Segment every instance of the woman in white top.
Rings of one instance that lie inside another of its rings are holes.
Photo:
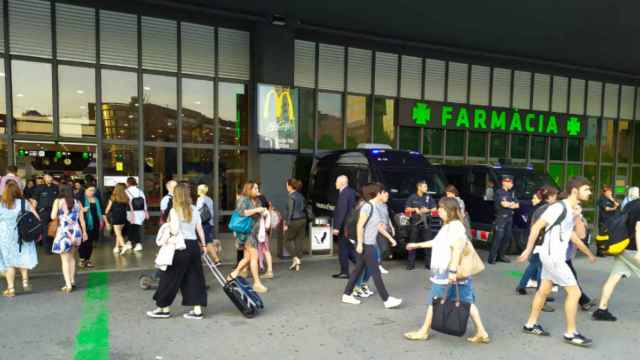
[[[201,183],[197,188],[198,199],[197,197],[196,207],[201,218],[207,252],[210,254],[215,264],[218,265],[221,261],[219,255],[219,242],[214,242],[214,233],[215,235],[214,226],[214,209],[215,209],[213,200],[207,194],[209,189],[207,185]]]
[[[172,232],[180,231],[185,240],[186,250],[176,250],[173,257],[173,263],[161,272],[159,284],[153,298],[158,306],[155,310],[147,312],[147,316],[154,318],[167,318],[171,316],[170,307],[180,289],[183,306],[193,306],[193,310],[182,316],[187,319],[203,319],[203,307],[207,305],[207,296],[201,259],[201,255],[206,249],[203,230],[200,217],[196,207],[192,205],[188,185],[180,184],[175,187],[173,198],[173,207],[168,214]]]
[[[457,267],[460,262],[462,253],[468,241],[465,227],[462,222],[462,216],[458,202],[455,198],[441,198],[438,205],[438,214],[444,224],[434,239],[426,242],[406,244],[408,252],[419,248],[432,248],[431,267],[432,275],[430,279],[432,283],[430,295],[428,299],[429,305],[423,326],[419,330],[406,333],[404,337],[410,340],[428,340],[433,314],[432,299],[441,298],[456,299],[456,287],[449,284],[456,284],[459,292],[460,301],[470,304],[470,315],[476,327],[476,335],[467,339],[473,343],[489,343],[490,339],[482,323],[478,308],[474,305],[475,297],[471,277],[458,282],[457,275]]]

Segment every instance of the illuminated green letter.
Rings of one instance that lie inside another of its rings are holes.
[[[531,125],[532,120],[536,119],[535,118],[535,114],[531,113],[527,113],[527,114],[525,118],[525,127],[527,131],[527,132],[532,133],[536,131],[535,126]]]
[[[499,113],[492,109],[491,114],[491,129],[500,129],[505,130],[506,128],[506,114],[504,111],[500,112]]]
[[[539,117],[538,132],[542,133],[543,131],[544,133],[544,115],[542,114],[540,114]]]
[[[547,125],[546,132],[548,134],[552,134],[550,133],[556,134],[558,133],[558,129],[556,119],[553,115],[549,117]]]
[[[515,111],[514,112],[512,116],[509,130],[512,131],[516,131],[514,130],[521,131],[522,131],[521,116],[520,118],[519,112]]]
[[[479,129],[486,129],[486,121],[487,115],[485,110],[480,108],[478,108],[474,110],[474,119],[473,117],[474,123],[474,128]]]
[[[469,119],[467,109],[463,107],[460,107],[456,123],[456,127],[460,127],[463,125],[467,128],[469,128],[470,124],[469,123]]]
[[[443,106],[442,109],[441,123],[443,128],[446,128],[447,124],[448,121],[452,119],[452,114],[453,108],[450,106]]]

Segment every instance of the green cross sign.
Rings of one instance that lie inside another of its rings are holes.
[[[421,102],[417,102],[412,110],[412,118],[415,122],[416,125],[420,125],[425,126],[431,119],[431,110],[426,103]]]
[[[575,117],[571,116],[567,124],[567,131],[570,136],[575,136],[579,135],[581,128],[581,124],[579,120]]]

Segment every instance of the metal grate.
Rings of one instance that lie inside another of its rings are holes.
[[[446,65],[445,61],[430,59],[426,59],[425,69],[425,100],[444,101],[445,93],[445,73]]]
[[[100,32],[100,62],[104,64],[134,67],[138,67],[137,24],[137,16],[133,14],[129,14],[109,11],[104,11],[100,10],[100,22],[99,26]]]
[[[325,90],[344,91],[344,67],[345,47],[326,44],[319,44],[319,70],[318,87]]]
[[[604,114],[605,117],[616,118],[618,117],[618,106],[619,88],[619,84],[613,84],[607,83],[606,85],[605,83]]]
[[[402,56],[401,67],[401,81],[400,96],[406,98],[421,99],[422,75],[423,73],[422,58],[409,56]]]
[[[568,110],[568,90],[569,82],[568,78],[559,76],[553,76],[553,85],[552,106],[551,111],[561,113],[566,113]]]
[[[177,72],[177,23],[174,21],[156,18],[146,17],[142,17],[141,23],[142,27],[142,68],[147,69]]]
[[[347,74],[347,88],[348,92],[351,92],[367,94],[371,94],[372,60],[372,51],[368,50],[353,48],[349,48],[348,51]]]
[[[399,58],[397,54],[381,52],[376,52],[375,59],[375,87],[374,91],[376,95],[381,95],[395,97],[398,95],[398,64]]]
[[[219,74],[220,77],[247,80],[250,78],[250,34],[249,32],[223,28],[218,28]]]
[[[585,114],[585,96],[586,82],[585,80],[572,78],[571,80],[570,95],[570,106],[569,113],[581,115]]]
[[[587,88],[587,115],[596,116],[601,116],[602,112],[602,83],[595,81],[588,81]]]
[[[95,10],[91,8],[77,6],[59,3],[56,3],[56,15],[57,59],[95,63],[96,59],[95,24]]]
[[[10,36],[11,54],[20,55],[24,55],[48,58],[52,57],[51,13],[51,5],[49,1],[30,0],[9,0]]]
[[[213,27],[189,23],[181,23],[181,73],[209,76],[215,76],[215,30]]]
[[[471,70],[470,98],[469,101],[471,104],[480,105],[489,105],[489,98],[490,76],[490,68],[486,66],[472,65]]]
[[[316,44],[317,43],[299,40],[295,40],[295,53],[294,76],[294,85],[300,87],[315,88],[316,76]]]
[[[632,86],[622,85],[621,99],[620,118],[629,120],[633,118],[634,93],[634,89]]]
[[[465,103],[468,101],[467,94],[467,87],[469,66],[466,64],[454,62],[449,62],[448,88],[447,92],[448,96],[447,101],[459,103]]]
[[[512,107],[519,109],[530,109],[531,93],[531,73],[522,71],[514,71],[513,92],[513,102]]]
[[[493,68],[493,80],[491,105],[499,107],[509,107],[510,105],[511,73],[512,74],[511,70],[502,68]]]
[[[546,74],[537,74],[537,72],[534,76],[533,101],[532,109],[540,111],[549,111],[550,107],[550,98],[551,76]]]

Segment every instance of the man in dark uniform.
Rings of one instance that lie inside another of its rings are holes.
[[[502,187],[496,191],[494,199],[495,213],[493,241],[488,260],[489,264],[495,264],[496,261],[508,263],[511,261],[505,257],[505,253],[512,241],[513,236],[512,231],[514,210],[519,208],[519,204],[512,189],[513,187],[513,178],[509,175],[502,175]]]
[[[423,242],[431,239],[430,219],[432,211],[436,210],[436,205],[435,201],[431,196],[427,194],[428,188],[426,181],[421,181],[416,184],[416,193],[411,195],[406,201],[405,210],[405,214],[411,214],[409,237],[409,243]],[[415,269],[415,263],[416,255],[418,250],[408,252],[408,259],[407,270],[411,270]],[[431,249],[425,249],[425,267],[430,269]]]
[[[34,206],[39,214],[42,225],[42,242],[46,252],[51,254],[53,239],[47,235],[48,230],[48,224],[51,220],[51,213],[53,202],[57,198],[59,190],[57,186],[53,182],[53,177],[47,173],[43,178],[44,184],[35,186],[31,194],[31,199],[35,202]]]
[[[338,279],[349,279],[349,261],[355,263],[356,255],[354,246],[345,235],[345,231],[346,221],[352,211],[356,205],[357,195],[355,191],[347,185],[349,180],[346,175],[342,175],[336,178],[335,186],[339,193],[333,215],[333,235],[338,237],[340,272],[331,276]]]

